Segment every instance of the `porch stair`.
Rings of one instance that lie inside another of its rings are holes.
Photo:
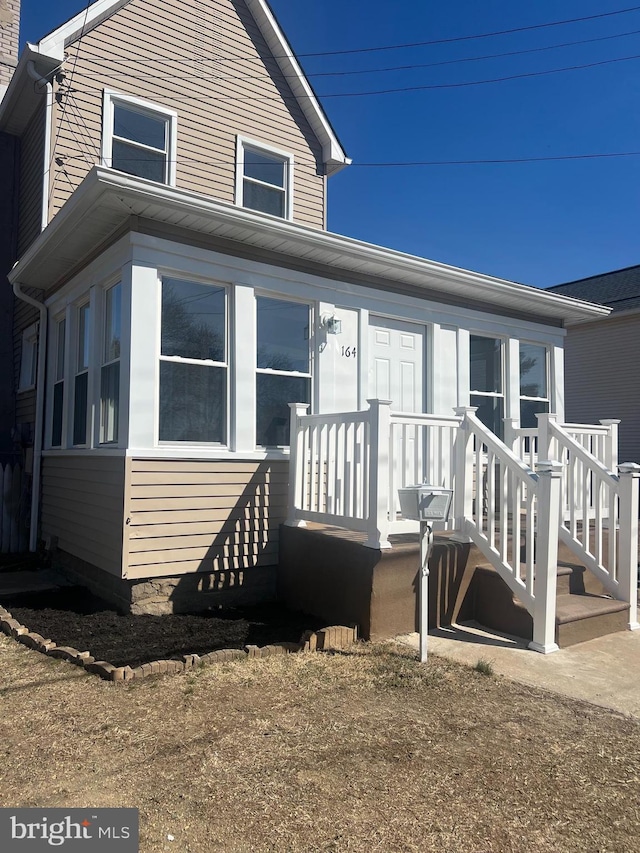
[[[311,522],[306,528],[281,527],[279,576],[279,596],[287,605],[342,624],[358,624],[363,639],[381,639],[418,630],[417,588],[418,584],[419,546],[417,534],[393,535],[391,550],[380,551],[365,547],[365,534]],[[429,574],[429,628],[445,627],[455,622],[475,621],[488,628],[528,639],[533,637],[533,620],[529,613],[474,544],[458,542],[452,533],[440,533],[435,536]],[[562,648],[606,634],[627,630],[629,605],[606,596],[599,581],[581,565],[567,547],[560,543],[557,588],[556,642]]]

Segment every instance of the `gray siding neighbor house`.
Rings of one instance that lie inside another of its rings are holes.
[[[580,422],[593,422],[603,418],[616,418],[621,420],[619,428],[619,459],[640,463],[640,372],[638,365],[640,354],[640,265],[572,281],[549,288],[554,293],[604,305],[611,309],[611,314],[580,325],[568,325],[565,346],[565,413],[567,421]]]

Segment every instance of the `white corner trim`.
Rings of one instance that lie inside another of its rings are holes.
[[[294,172],[294,157],[292,153],[255,139],[238,134],[236,140],[235,195],[234,193],[235,204],[239,207],[243,207],[244,152],[246,147],[252,148],[275,156],[282,159],[286,163],[285,194],[285,220],[293,220]]]

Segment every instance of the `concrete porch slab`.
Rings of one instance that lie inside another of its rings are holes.
[[[476,623],[469,623],[429,631],[428,652],[473,666],[481,659],[491,663],[496,673],[530,686],[549,690],[570,698],[583,700],[608,709],[640,718],[640,631],[625,631],[596,638],[558,651],[546,656],[538,654],[528,649],[525,641],[509,635],[487,631]],[[394,641],[409,645],[417,650],[419,646],[419,635],[415,633],[396,637]]]

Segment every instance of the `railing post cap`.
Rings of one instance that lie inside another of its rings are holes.
[[[393,401],[384,399],[372,398],[367,400],[367,402],[371,407],[377,404],[382,406],[383,405],[391,406]]]
[[[466,406],[462,406],[458,407],[454,407],[453,410],[455,414],[459,416],[463,416],[466,414],[475,414],[478,407]]]
[[[600,419],[599,422],[601,425],[606,426],[617,425],[621,423],[621,419]]]
[[[563,463],[551,460],[539,460],[536,464],[536,474],[548,474],[552,476],[561,476],[563,469]]]
[[[640,464],[632,462],[627,462],[618,465],[618,473],[620,474],[635,475],[636,477],[640,476]]]
[[[557,416],[558,417],[556,413],[536,413],[535,417],[539,420],[547,419],[550,420],[557,420]]]
[[[301,410],[306,411],[309,409],[310,405],[309,403],[303,403],[293,402],[295,403],[290,402],[288,405],[290,409],[294,409],[297,411]]]

